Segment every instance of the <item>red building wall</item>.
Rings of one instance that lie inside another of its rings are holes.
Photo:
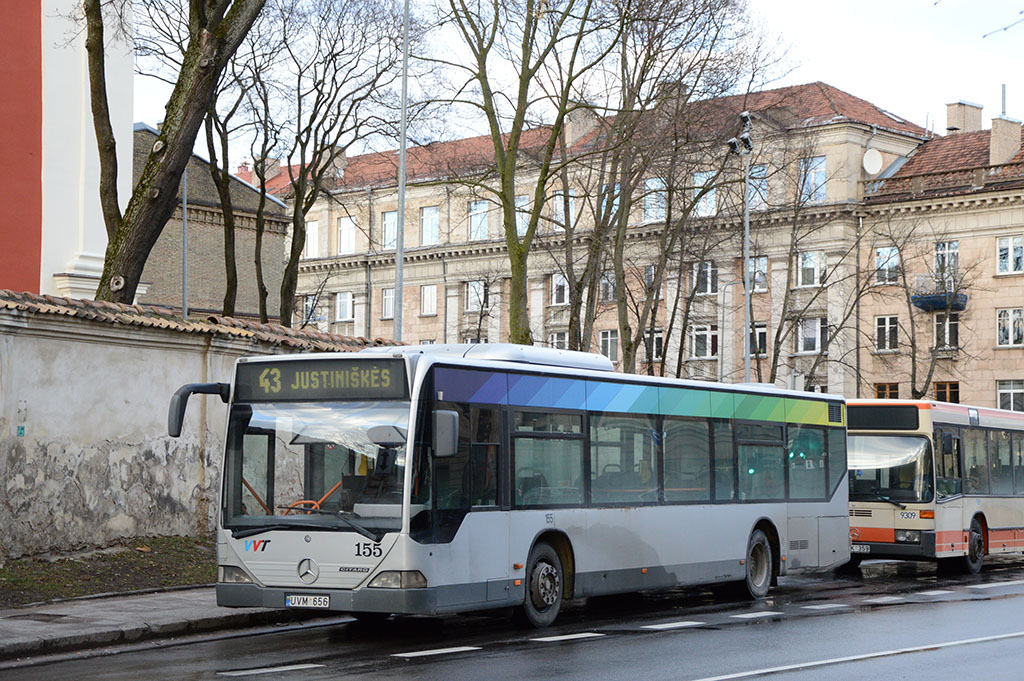
[[[0,215],[0,288],[39,293],[40,287],[42,208],[42,1],[4,3],[4,25],[19,28],[5,32],[0,44],[0,117],[0,148],[4,152],[0,164],[0,187],[9,199]]]

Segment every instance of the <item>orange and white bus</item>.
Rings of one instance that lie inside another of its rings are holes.
[[[852,566],[869,557],[934,560],[972,574],[979,572],[985,554],[1024,552],[1024,413],[927,401],[853,400],[848,403],[851,561]]]

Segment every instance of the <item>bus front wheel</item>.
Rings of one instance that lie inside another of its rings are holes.
[[[526,594],[524,604],[517,609],[516,616],[521,623],[537,628],[546,627],[553,623],[559,613],[563,596],[563,587],[564,581],[561,561],[557,553],[551,545],[546,543],[539,543],[532,549],[526,567]]]
[[[745,585],[746,591],[750,598],[757,600],[764,598],[768,593],[772,580],[772,549],[771,544],[763,531],[759,529],[755,529],[749,538],[745,563]]]
[[[980,572],[985,552],[985,543],[982,525],[978,518],[974,518],[971,522],[966,555],[960,559],[962,571],[968,574],[977,574]]]

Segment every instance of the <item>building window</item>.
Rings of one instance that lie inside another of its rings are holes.
[[[799,333],[797,339],[797,353],[807,353],[822,352],[826,346],[828,341],[828,329],[827,318],[812,318],[798,321]]]
[[[826,275],[826,260],[824,252],[816,251],[802,252],[798,254],[798,286],[819,286],[825,283]]]
[[[894,246],[888,247],[876,248],[876,264],[875,283],[880,284],[894,284],[898,283],[899,279],[900,256],[898,248]]]
[[[466,305],[465,310],[468,312],[479,312],[484,308],[487,302],[487,290],[484,281],[468,281],[466,289]]]
[[[760,210],[766,208],[768,203],[768,188],[767,165],[761,164],[751,166],[749,172],[748,196],[749,206],[750,210]]]
[[[768,262],[767,256],[752,256],[748,262],[748,267],[750,274],[751,290],[755,293],[768,291],[768,278],[767,276]]]
[[[1019,411],[1024,411],[1024,380],[1001,380],[997,382],[998,404],[1000,409]]]
[[[898,316],[884,316],[875,318],[875,349],[879,351],[889,351],[898,349]]]
[[[568,286],[566,276],[560,273],[551,274],[551,305],[564,305],[568,303]]]
[[[352,321],[354,317],[353,308],[353,292],[338,292],[335,297],[335,321],[341,322],[346,321]]]
[[[714,294],[718,292],[718,269],[715,261],[705,261],[703,262],[694,264],[693,271],[693,282],[694,292],[699,295],[708,294]]]
[[[394,308],[395,288],[384,288],[382,291],[382,310],[381,319],[393,319],[394,315]]]
[[[1024,239],[1020,236],[997,238],[997,273],[1001,274],[1020,273],[1024,272]]]
[[[518,195],[514,197],[515,207],[515,214],[516,232],[519,237],[525,236],[528,228],[530,219],[529,202],[528,196],[524,195]]]
[[[431,345],[436,343],[435,339],[425,339],[418,342],[421,344],[427,345]]]
[[[614,271],[606,271],[601,274],[599,295],[602,302],[614,302],[617,298],[617,285]]]
[[[661,300],[663,296],[660,285],[655,289],[655,281],[656,267],[653,265],[647,265],[644,269],[644,283],[647,291],[653,300]]]
[[[382,219],[383,229],[383,237],[382,248],[386,250],[397,248],[397,211],[388,211],[383,213]]]
[[[718,357],[718,329],[716,325],[696,325],[691,327],[690,331],[691,339],[691,357],[703,359]]]
[[[438,244],[440,235],[439,232],[439,206],[429,206],[421,209],[420,213],[421,231],[421,245],[427,245]]]
[[[665,179],[657,178],[649,178],[645,180],[644,187],[645,193],[643,207],[645,221],[650,221],[663,220],[666,215],[666,208],[667,200]]]
[[[553,332],[548,335],[548,346],[551,348],[564,350],[568,348],[568,335],[566,331],[559,332]]]
[[[355,253],[355,240],[356,224],[354,218],[347,216],[338,217],[337,228],[337,236],[338,254],[343,255]]]
[[[423,285],[421,288],[421,316],[437,315],[437,289],[436,285]]]
[[[317,313],[316,315],[317,295],[307,295],[303,297],[303,325],[316,321]]]
[[[899,383],[875,383],[875,397],[879,399],[899,399]]]
[[[604,330],[600,332],[600,353],[608,358],[613,362],[618,362],[618,330]]]
[[[717,210],[716,187],[710,186],[716,174],[714,171],[695,172],[693,177],[694,189],[694,198],[693,215],[697,217],[707,217],[715,215]]]
[[[568,192],[559,192],[555,193],[552,199],[552,211],[553,227],[555,231],[565,231],[566,227],[575,225],[575,189],[569,189]]]
[[[935,273],[937,278],[942,281],[946,282],[947,290],[952,290],[953,280],[958,271],[958,253],[959,241],[945,241],[936,243]]]
[[[318,221],[306,221],[305,226],[306,233],[305,238],[304,258],[315,258],[319,257],[319,238]]]
[[[607,217],[607,224],[613,224],[617,218],[620,202],[620,183],[615,183],[614,185],[606,184],[602,186],[599,198],[598,215],[602,218]]]
[[[954,313],[947,314],[943,313],[937,313],[935,319],[935,330],[936,348],[959,348],[958,331],[959,313]]]
[[[662,329],[657,329],[653,331],[649,330],[645,331],[644,338],[644,348],[648,361],[659,361],[663,359],[663,343],[664,335]]]
[[[959,403],[959,383],[955,381],[949,381],[945,382],[934,382],[935,392],[935,400],[948,403]]]
[[[486,344],[489,342],[487,337],[477,334],[479,333],[471,332],[464,335],[461,342],[468,344]]]
[[[801,159],[800,186],[800,198],[803,203],[820,203],[826,201],[826,159],[823,155],[814,157]]]
[[[1001,347],[1011,347],[1024,345],[1024,308],[997,309],[997,345]]]
[[[482,240],[488,238],[488,218],[489,202],[484,200],[470,201],[469,208],[469,240]]]
[[[754,323],[750,333],[749,342],[749,347],[751,355],[756,356],[763,356],[767,354],[767,323],[762,322]]]

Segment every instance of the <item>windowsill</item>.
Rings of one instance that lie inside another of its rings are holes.
[[[392,317],[381,317],[380,316],[379,321],[383,321],[392,322],[394,318]]]
[[[822,351],[818,350],[812,351],[802,351],[796,352],[791,354],[790,357],[811,357],[816,356],[822,354]]]
[[[433,313],[422,313],[418,316],[421,318],[437,317],[437,313],[435,312]]]
[[[1016,271],[1014,272],[1009,272],[997,273],[993,275],[993,278],[1009,278],[1020,277],[1024,276],[1024,271]]]
[[[353,318],[346,318],[344,319],[337,319],[332,322],[334,323],[352,323],[356,320]]]
[[[812,289],[816,289],[824,287],[826,285],[823,283],[819,284],[801,285],[794,286],[792,290]]]
[[[878,282],[880,281],[875,281],[871,283],[871,287],[895,286],[897,286],[901,283],[898,281],[891,281],[893,282],[888,281]]]
[[[716,361],[719,359],[718,356],[711,356],[707,357],[689,357],[684,360],[684,362],[707,362]]]
[[[872,355],[896,355],[900,353],[900,349],[873,349],[870,351]]]
[[[714,291],[712,292],[698,292],[694,293],[695,297],[709,297],[718,295],[718,291]]]
[[[553,302],[549,304],[549,307],[566,307],[568,304],[568,302]]]

